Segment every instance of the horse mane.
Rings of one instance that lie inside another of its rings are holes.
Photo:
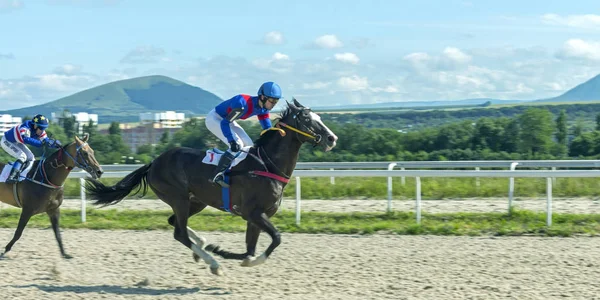
[[[254,142],[254,146],[257,147],[264,146],[267,142],[271,140],[272,136],[275,134],[280,134],[275,130],[269,130],[262,135],[257,139]],[[289,104],[288,104],[285,110],[280,113],[278,117],[273,120],[274,126],[279,122],[284,119],[291,115],[293,111]]]

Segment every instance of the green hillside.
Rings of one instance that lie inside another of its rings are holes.
[[[53,112],[59,112],[65,109],[75,112],[85,112],[99,114],[99,123],[105,123],[113,121],[128,122],[137,121],[141,112],[155,112],[169,110],[186,113],[186,115],[206,114],[223,99],[205,90],[165,76],[147,76],[113,82],[102,85],[41,105],[1,112],[19,116],[23,116],[38,113],[49,115]]]

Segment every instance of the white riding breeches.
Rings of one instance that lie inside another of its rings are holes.
[[[224,135],[221,129],[221,122],[223,118],[217,114],[214,109],[207,114],[205,122],[207,128],[216,136],[223,142],[228,145],[229,143],[227,139]],[[229,124],[234,138],[240,146],[240,148],[247,146],[252,146],[254,142],[237,122],[234,121]]]
[[[15,143],[9,141],[3,136],[0,142],[3,149],[14,158],[23,162],[30,161],[34,161],[35,157],[31,150],[24,144],[15,142]]]

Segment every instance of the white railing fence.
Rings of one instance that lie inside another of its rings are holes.
[[[301,215],[301,177],[330,177],[332,185],[335,177],[388,177],[387,193],[388,194],[387,211],[392,211],[392,177],[401,177],[404,185],[404,177],[415,177],[416,187],[415,204],[416,222],[420,224],[421,220],[421,177],[473,177],[478,179],[482,177],[487,178],[509,178],[508,205],[508,212],[511,208],[514,192],[514,178],[522,177],[539,178],[547,178],[547,218],[546,222],[549,227],[552,223],[552,189],[553,179],[559,177],[600,177],[600,170],[557,170],[558,167],[569,168],[595,168],[600,167],[600,160],[572,161],[567,160],[563,161],[483,161],[397,162],[317,163],[299,163],[293,174],[296,180],[296,223],[300,225]],[[103,167],[105,171],[103,178],[122,178],[142,165],[108,165]],[[84,172],[71,172],[70,178],[80,178],[81,208],[81,216],[82,222],[86,222],[86,201],[83,186],[84,179],[88,175]],[[474,168],[477,170],[406,170],[406,168]],[[516,170],[517,165],[529,168],[552,168],[552,170]],[[481,170],[481,168],[507,168],[510,170]],[[401,171],[393,169],[401,166]],[[385,169],[383,170],[367,170],[369,169]],[[327,169],[325,170],[309,170],[312,169]]]

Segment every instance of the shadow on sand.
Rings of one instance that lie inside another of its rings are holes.
[[[70,292],[79,294],[92,293],[107,293],[119,295],[180,295],[197,293],[201,294],[216,295],[225,295],[231,293],[220,288],[208,288],[204,289],[196,288],[156,288],[156,289],[144,287],[128,287],[113,285],[82,286],[78,285],[57,286],[47,285],[31,284],[29,285],[25,285],[11,286],[15,288],[36,288],[45,292],[52,293]]]

